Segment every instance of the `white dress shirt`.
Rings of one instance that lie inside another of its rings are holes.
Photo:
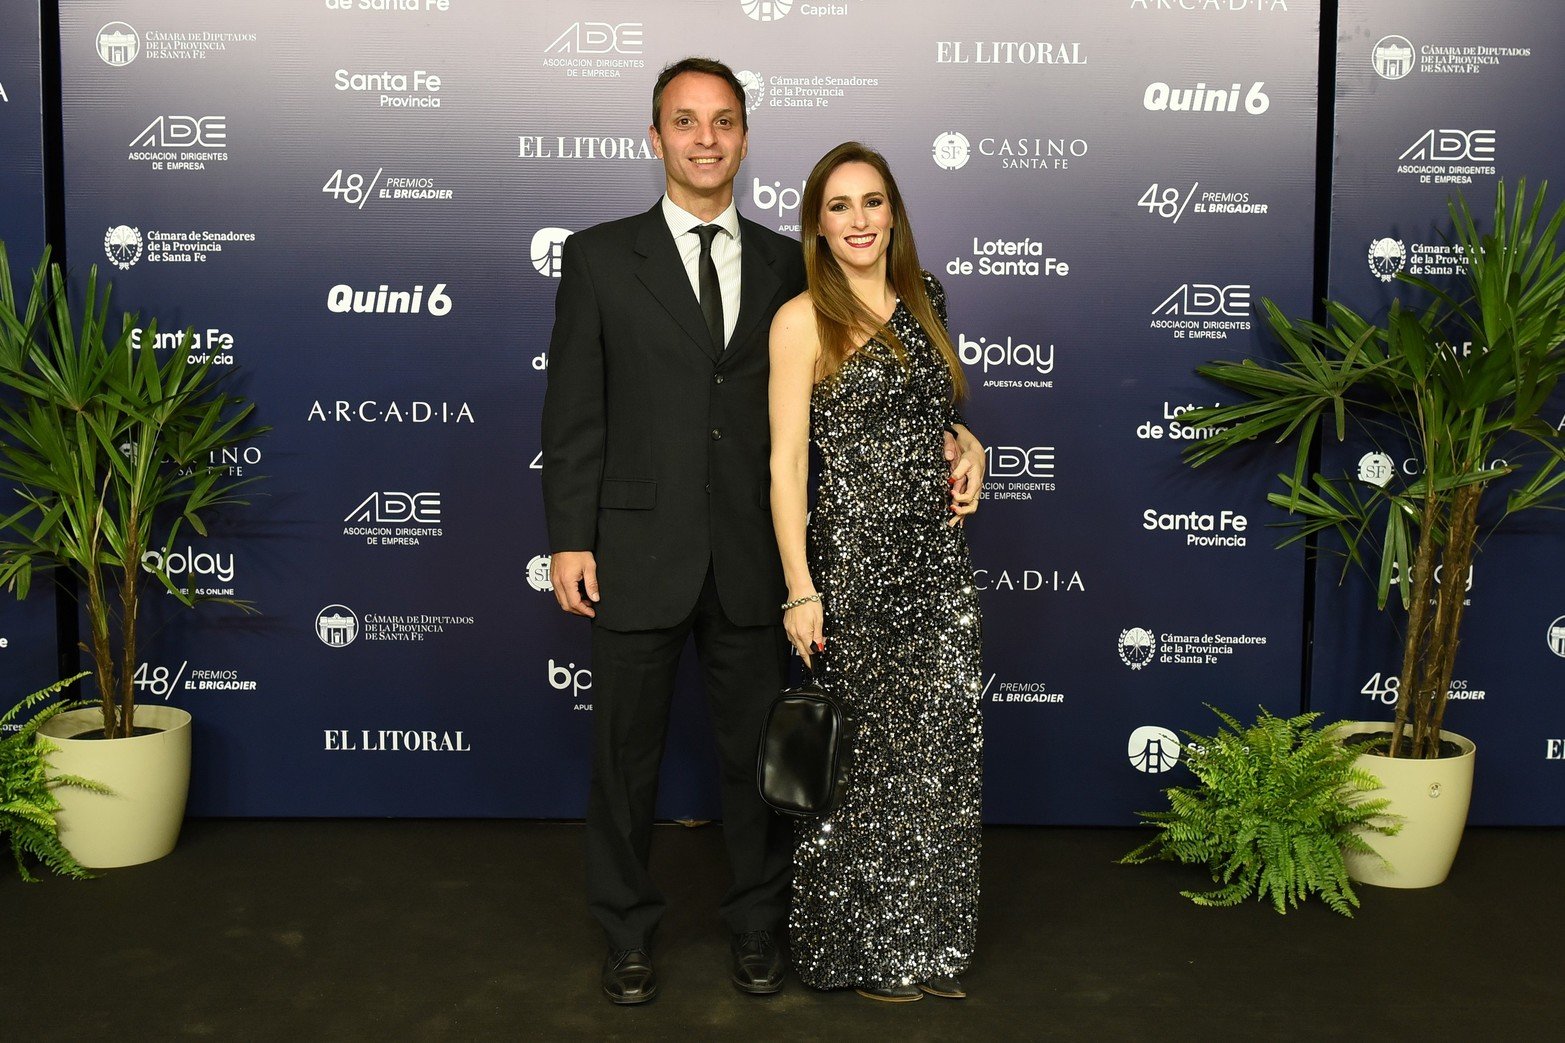
[[[735,330],[740,304],[741,250],[737,209],[733,202],[711,222],[705,222],[677,206],[665,194],[661,202],[663,216],[673,237],[694,293],[699,301],[699,270],[700,238],[692,229],[708,223],[720,226],[725,231],[713,237],[711,252],[721,288],[725,346]]]

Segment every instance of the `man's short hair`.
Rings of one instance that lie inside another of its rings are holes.
[[[747,132],[748,126],[744,87],[732,70],[724,63],[708,58],[691,56],[684,58],[669,65],[662,70],[655,84],[652,99],[652,127],[659,127],[662,97],[666,87],[676,76],[688,72],[692,72],[716,76],[728,84],[735,95],[737,110],[740,116],[742,129]]]

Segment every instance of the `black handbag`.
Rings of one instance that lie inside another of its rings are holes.
[[[757,763],[757,781],[762,800],[775,811],[791,817],[811,818],[828,816],[842,803],[851,761],[851,725],[839,701],[821,686],[818,674],[822,652],[812,656],[817,670],[809,671],[803,684],[784,690],[773,701],[762,728]]]

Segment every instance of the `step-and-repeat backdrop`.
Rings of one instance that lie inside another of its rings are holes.
[[[123,302],[159,315],[165,326],[142,350],[171,351],[170,325],[194,327],[197,352],[218,350],[272,432],[215,464],[266,477],[252,508],[153,564],[260,610],[174,614],[149,651],[141,697],[184,704],[198,717],[194,813],[234,815],[578,815],[583,811],[592,696],[587,627],[553,607],[539,497],[538,430],[560,241],[577,229],[652,206],[663,177],[647,141],[651,85],[661,65],[692,52],[725,58],[746,82],[752,146],[736,190],[745,213],[776,228],[796,232],[801,183],[815,157],[849,137],[884,149],[906,190],[924,261],[950,290],[952,333],[973,378],[972,424],[991,449],[989,498],[971,528],[987,623],[988,817],[999,822],[1118,822],[1159,800],[1181,728],[1208,726],[1207,701],[1245,712],[1299,708],[1303,571],[1299,553],[1274,551],[1265,496],[1273,460],[1190,473],[1177,459],[1191,435],[1180,412],[1213,399],[1191,370],[1210,356],[1265,350],[1254,309],[1264,295],[1297,312],[1310,306],[1318,5],[1307,2],[1223,5],[720,0],[687,3],[316,0],[291,5],[118,0],[67,5],[62,14],[67,229],[72,262],[111,270]],[[692,667],[671,747],[661,810],[680,817],[714,814],[712,759]]]
[[[586,627],[553,607],[539,494],[538,429],[560,242],[578,229],[652,206],[663,179],[647,140],[650,87],[661,66],[691,52],[724,58],[744,80],[752,139],[735,191],[747,216],[797,235],[801,182],[815,158],[843,139],[861,138],[886,152],[907,196],[924,263],[949,289],[952,333],[973,384],[970,421],[991,452],[987,499],[970,529],[986,617],[987,818],[992,822],[1121,823],[1177,777],[1178,731],[1212,725],[1206,702],[1243,714],[1300,709],[1305,565],[1298,549],[1278,550],[1265,495],[1285,460],[1267,448],[1193,472],[1180,463],[1186,410],[1221,398],[1192,372],[1201,361],[1270,351],[1257,311],[1264,296],[1295,315],[1310,311],[1320,5],[1297,0],[940,3],[926,0],[503,3],[499,0],[318,0],[290,5],[121,0],[67,5],[61,23],[68,240],[72,264],[112,270],[122,303],[157,314],[164,327],[142,350],[175,351],[168,328],[191,326],[274,430],[212,464],[266,477],[251,508],[150,564],[259,611],[168,612],[140,677],[143,699],[179,702],[198,717],[195,814],[579,816],[586,786],[592,682]],[[693,665],[687,662],[664,774],[661,813],[680,818],[714,815],[713,761]]]
[[[1460,255],[1451,251],[1447,201],[1460,189],[1478,215],[1489,214],[1500,178],[1512,189],[1525,176],[1533,189],[1550,178],[1553,205],[1565,202],[1565,155],[1561,152],[1554,101],[1565,94],[1565,19],[1555,5],[1513,0],[1474,6],[1413,0],[1347,0],[1341,5],[1329,294],[1371,317],[1383,318],[1393,296],[1423,305],[1425,297],[1393,277],[1401,271],[1457,287]],[[1470,822],[1556,824],[1565,819],[1565,701],[1565,598],[1558,584],[1565,526],[1558,512],[1536,511],[1513,517],[1482,543],[1468,576],[1438,576],[1440,583],[1461,582],[1467,591],[1464,630],[1444,726],[1478,742],[1478,766]],[[1393,711],[1401,662],[1397,617],[1373,611],[1373,582],[1354,570],[1344,578],[1341,557],[1322,554],[1317,577],[1311,705],[1331,716],[1384,717]],[[1350,445],[1327,447],[1323,469],[1334,474],[1356,469],[1361,456],[1383,451],[1404,476],[1416,476],[1422,463],[1402,445],[1374,441],[1371,432],[1357,432]],[[1519,443],[1504,448],[1496,462],[1537,463],[1537,448]],[[1506,495],[1503,483],[1489,494],[1485,520],[1497,521]],[[1550,425],[1565,426],[1565,396],[1557,396],[1545,415]]]
[[[22,302],[31,288],[30,272],[37,265],[45,239],[43,153],[41,105],[42,93],[39,8],[34,0],[0,0],[0,19],[6,28],[0,35],[0,241],[6,245],[13,270],[13,288]],[[0,591],[0,712],[57,677],[55,608],[50,577],[42,574],[27,601],[18,601],[10,592]],[[0,517],[16,509],[17,502],[9,489],[0,489]]]

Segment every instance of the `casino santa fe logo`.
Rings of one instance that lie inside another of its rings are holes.
[[[946,131],[936,137],[932,145],[932,158],[941,169],[951,171],[958,170],[967,165],[971,155],[971,145],[969,139],[962,133],[955,131]]]
[[[527,564],[525,574],[528,585],[534,590],[540,592],[552,591],[551,561],[551,555],[538,555],[531,558]]]

